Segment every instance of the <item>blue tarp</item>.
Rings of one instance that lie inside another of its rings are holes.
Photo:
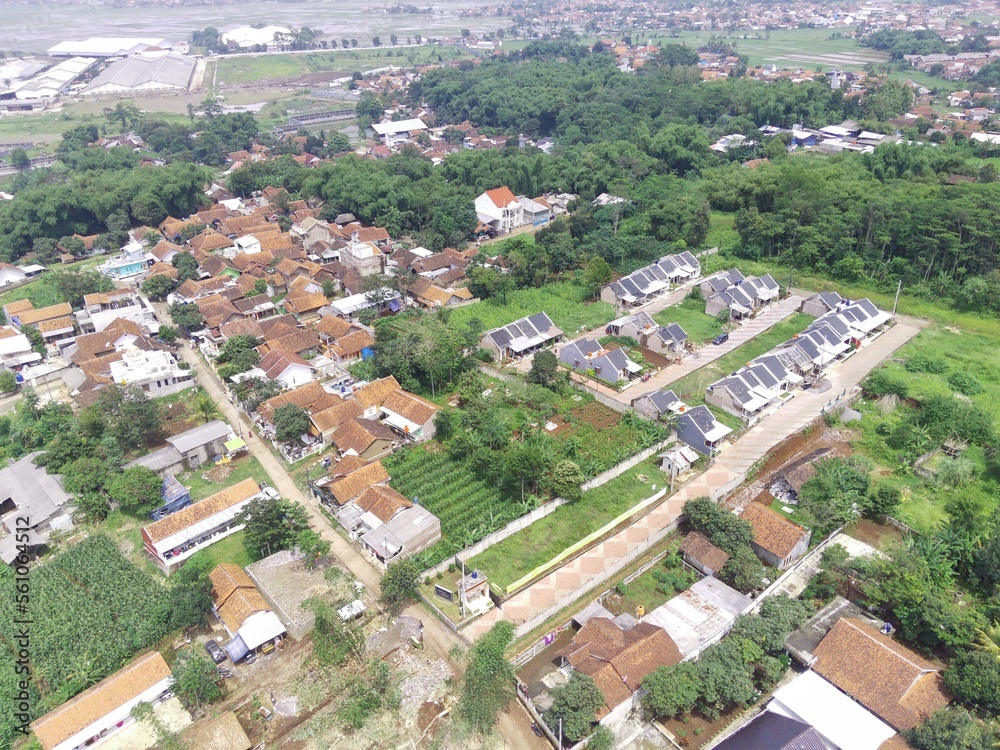
[[[403,308],[402,302],[398,299],[390,299],[388,305],[389,309],[393,312],[398,312]]]
[[[158,520],[191,505],[191,498],[188,490],[173,476],[168,476],[163,482],[161,494],[164,505],[151,512],[151,519]]]
[[[374,350],[370,347],[364,347],[361,352],[361,356],[363,360],[368,360],[372,358],[375,354]]]

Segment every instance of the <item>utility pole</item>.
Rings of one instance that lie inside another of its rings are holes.
[[[900,277],[898,284],[894,302],[893,310],[891,319],[894,323],[895,320],[897,307],[898,305],[898,301],[901,290],[901,279]]]

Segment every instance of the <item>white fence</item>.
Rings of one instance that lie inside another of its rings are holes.
[[[460,566],[463,560],[468,560],[553,512],[569,501],[560,497],[511,522],[501,529],[488,535],[478,542],[435,566],[423,572],[422,577],[433,576],[448,569],[450,565]],[[582,484],[582,490],[586,491],[598,487],[619,476],[624,472],[661,450],[672,442],[673,438],[668,439],[642,451],[599,475]]]
[[[648,551],[650,547],[660,542],[670,533],[677,529],[679,517],[653,534],[648,541],[620,558],[610,567],[597,574],[577,589],[561,598],[551,606],[538,615],[522,623],[515,628],[515,638],[521,638],[545,622],[554,615],[574,602],[580,597],[608,580]]]

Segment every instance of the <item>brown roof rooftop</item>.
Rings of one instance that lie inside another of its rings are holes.
[[[330,488],[337,502],[342,505],[356,498],[368,487],[372,485],[389,481],[390,476],[379,460],[348,473],[343,477],[331,483]],[[345,457],[340,464],[343,464],[354,457]]]
[[[790,555],[795,547],[808,532],[772,509],[759,503],[751,502],[740,516],[749,522],[753,528],[753,541],[762,548],[782,559]]]
[[[406,391],[398,390],[388,394],[381,407],[402,416],[406,419],[417,424],[422,425],[432,418],[440,408],[428,401]]]
[[[344,423],[333,435],[333,441],[337,448],[342,452],[354,451],[360,455],[378,440],[394,441],[396,437],[390,428],[377,421],[360,418],[355,418]]]
[[[117,672],[84,691],[75,697],[31,723],[35,735],[46,750],[50,750],[88,727],[114,710],[124,705],[169,676],[172,672],[159,652],[152,651],[143,655]]]
[[[328,315],[322,317],[314,326],[314,330],[320,333],[335,339],[340,337],[352,330],[353,324],[335,315]]]
[[[72,307],[67,303],[59,303],[54,305],[41,308],[29,308],[17,313],[20,325],[36,324],[42,321],[54,319],[72,315]]]
[[[935,712],[948,705],[950,697],[938,668],[909,649],[861,621],[853,618],[842,618],[833,627],[816,648],[813,669],[899,731],[911,729]]]
[[[191,526],[213,515],[259,494],[260,490],[256,481],[250,477],[239,483],[218,492],[177,512],[144,527],[145,534],[154,543]]]
[[[363,410],[356,400],[350,399],[311,414],[311,420],[316,429],[321,433],[338,427],[351,419],[361,416]]]
[[[631,696],[638,688],[645,677],[660,666],[671,666],[680,662],[683,657],[678,647],[665,630],[649,623],[640,623],[630,630],[624,630],[607,617],[591,617],[573,638],[571,645],[560,650],[557,655],[567,659],[574,668],[593,677],[604,695],[607,707],[597,715],[602,716]],[[614,674],[606,671],[610,665]]]
[[[708,538],[698,532],[692,532],[687,535],[680,547],[681,552],[697,561],[707,568],[715,572],[719,572],[729,559],[729,555],[725,552],[712,544]]]
[[[387,484],[370,486],[362,492],[360,496],[354,500],[355,504],[364,511],[372,513],[384,523],[388,522],[398,511],[412,506],[412,502]]]
[[[384,378],[374,381],[356,390],[354,394],[363,407],[368,408],[372,406],[381,406],[389,395],[393,392],[401,389],[400,385],[392,375]]]
[[[217,607],[225,603],[231,594],[241,587],[254,587],[253,582],[242,568],[234,564],[224,563],[216,566],[209,574],[209,579],[211,583],[213,601]]]

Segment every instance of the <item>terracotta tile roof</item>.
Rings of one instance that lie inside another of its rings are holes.
[[[212,255],[207,255],[199,264],[199,268],[205,273],[212,277],[216,277],[224,271],[232,267],[228,260],[218,256]]]
[[[363,511],[370,512],[384,523],[386,523],[401,510],[412,506],[412,501],[399,493],[388,485],[376,485],[366,488],[354,502]]]
[[[680,551],[714,572],[719,572],[729,559],[729,555],[712,544],[708,538],[698,532],[692,532],[687,535],[680,547]]]
[[[268,379],[274,380],[284,373],[286,369],[292,365],[296,364],[309,367],[310,369],[314,369],[309,363],[297,354],[277,349],[273,349],[265,354],[258,366],[265,374]]]
[[[593,677],[604,694],[606,705],[602,716],[628,698],[637,690],[646,676],[660,666],[673,666],[683,659],[681,652],[665,630],[648,623],[640,623],[630,630],[623,630],[606,617],[592,617],[573,638],[571,645],[560,650],[557,655],[567,659],[574,668]]]
[[[168,263],[158,261],[151,266],[147,272],[147,276],[150,277],[158,275],[163,275],[175,280],[178,278],[178,272],[175,267]]]
[[[899,731],[911,729],[938,710],[948,705],[950,697],[938,668],[909,649],[857,619],[845,617],[838,621],[815,649],[814,670]]]
[[[258,483],[250,477],[237,484],[220,491],[175,513],[144,527],[145,535],[154,543],[174,534],[260,493]]]
[[[237,214],[220,205],[216,205],[211,208],[194,214],[200,222],[206,224],[213,224],[211,223],[231,217]]]
[[[54,319],[72,315],[72,307],[67,303],[59,303],[57,304],[37,309],[32,307],[16,313],[19,319],[21,325],[25,325],[36,324],[42,321]]]
[[[213,603],[218,607],[225,603],[231,594],[241,587],[254,587],[253,582],[242,568],[234,564],[224,563],[216,566],[209,574],[212,590]]]
[[[341,357],[352,357],[358,355],[365,347],[372,347],[376,344],[375,340],[367,330],[361,329],[347,334],[337,339],[330,347]]]
[[[298,323],[293,315],[289,314],[283,314],[266,318],[259,321],[266,337],[274,338],[281,334],[276,334],[276,327],[281,326],[287,326],[293,330],[298,327]]]
[[[333,479],[337,479],[345,477],[349,474],[359,469],[369,465],[365,458],[358,456],[343,456],[329,471],[329,476]],[[379,464],[381,462],[374,462]]]
[[[504,186],[491,190],[487,190],[486,194],[496,206],[502,208],[517,202],[516,196],[512,192],[509,187]]]
[[[342,402],[341,397],[326,391],[319,382],[314,381],[289,391],[277,395],[263,402],[258,408],[258,415],[269,422],[273,422],[273,415],[275,410],[282,405],[294,404],[312,413],[316,413],[336,405]]]
[[[113,321],[102,331],[77,337],[75,343],[78,350],[72,357],[73,361],[78,363],[84,360],[112,352],[116,341],[126,335],[138,337],[147,337],[148,331],[145,327],[125,318],[118,318]]]
[[[346,453],[352,450],[360,455],[378,440],[394,441],[396,437],[390,428],[377,421],[360,418],[355,418],[346,422],[333,433],[333,442],[341,452]]]
[[[187,242],[191,247],[202,251],[209,252],[230,247],[234,244],[228,237],[212,229],[207,229]]]
[[[419,425],[424,425],[440,408],[428,401],[406,391],[398,390],[389,394],[381,406],[386,409],[402,416],[406,419]]]
[[[200,283],[192,279],[188,279],[179,286],[175,291],[177,295],[186,299],[193,299],[199,294],[201,287]]]
[[[119,361],[124,357],[118,351],[111,354],[99,357],[95,357],[81,361],[78,365],[85,376],[92,378],[97,382],[104,383],[108,383],[112,382],[110,375],[110,366],[111,362]]]
[[[256,612],[270,611],[270,606],[256,587],[251,584],[250,588],[239,588],[231,594],[223,604],[217,608],[220,617],[230,632],[235,634],[249,617]]]
[[[163,258],[172,252],[177,253],[184,252],[183,248],[166,240],[160,240],[149,252],[159,260],[163,260]]]
[[[83,295],[83,301],[85,306],[98,305],[105,305],[112,304],[124,297],[132,297],[134,293],[131,289],[117,289],[107,292],[99,292]]]
[[[753,528],[754,542],[762,548],[782,559],[791,554],[794,548],[808,532],[772,509],[756,502],[751,502],[740,516],[749,522]]]
[[[7,304],[3,307],[8,315],[20,313],[24,311],[33,309],[33,304],[31,300],[26,298],[27,299],[18,300]]]
[[[277,339],[268,339],[265,344],[269,347],[279,349],[298,354],[312,350],[318,349],[321,345],[319,338],[314,332],[308,329],[298,329],[292,333]]]
[[[347,475],[331,483],[330,488],[335,500],[342,505],[355,499],[368,487],[377,484],[388,482],[390,477],[380,460],[345,474]],[[351,457],[346,457],[340,462],[343,464],[350,460],[356,460]]]
[[[594,659],[587,659],[577,669],[584,674],[591,676],[604,697],[605,701],[604,705],[600,706],[595,714],[595,719],[600,720],[610,713],[611,709],[629,699],[633,693],[622,681],[621,677],[610,663]]]
[[[298,314],[314,311],[326,305],[328,302],[326,296],[321,292],[309,294],[301,294],[287,297],[282,301],[285,308],[291,312]]]
[[[74,320],[71,315],[62,317],[40,321],[36,324],[39,331],[43,334],[64,329],[73,329],[74,325]]]
[[[389,232],[385,228],[377,227],[362,227],[349,225],[344,228],[352,233],[356,231],[360,242],[385,242],[390,240]]]
[[[306,256],[305,250],[300,245],[289,245],[274,248],[269,251],[275,258],[280,259],[287,258],[293,260],[303,260]]]
[[[684,657],[675,643],[664,629],[648,623],[640,623],[633,628],[625,632],[625,648],[610,661],[626,685],[634,692],[640,688],[642,680],[650,673],[661,666],[671,666],[680,662]]]
[[[314,330],[331,338],[336,339],[346,334],[354,328],[353,324],[340,317],[333,315],[324,316],[313,326]]]
[[[31,723],[35,735],[45,749],[50,750],[88,727],[114,710],[123,706],[172,674],[159,652],[152,651],[143,655],[117,672],[89,688],[57,708]]]
[[[290,259],[283,259],[274,265],[274,270],[275,270],[285,276],[288,276],[300,270],[300,265],[297,261]]]
[[[356,400],[350,399],[313,413],[310,418],[315,428],[321,433],[334,429],[351,419],[362,416],[363,410]]]
[[[294,242],[289,234],[277,232],[279,233],[268,234],[262,237],[258,236],[261,244],[261,248],[263,252],[275,252],[280,249],[294,247]]]
[[[400,385],[392,375],[384,378],[374,381],[356,390],[354,396],[365,409],[374,406],[381,406],[389,395],[393,392],[401,389]]]
[[[265,340],[275,341],[294,334],[300,330],[296,324],[296,321],[290,316],[282,316],[282,319],[268,325],[265,325],[268,321],[276,319],[268,319],[259,321],[264,332],[264,336]]]

